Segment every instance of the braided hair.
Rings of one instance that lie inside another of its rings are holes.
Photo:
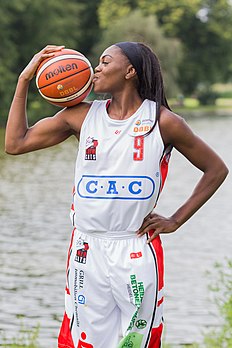
[[[123,54],[128,58],[130,62],[134,67],[137,73],[138,77],[137,89],[140,96],[142,100],[148,99],[156,102],[157,116],[157,121],[160,116],[160,107],[164,105],[167,109],[171,110],[165,95],[164,86],[160,63],[158,58],[154,52],[146,45],[142,43],[134,42],[122,42],[114,44],[121,49]],[[151,128],[153,129],[155,125]]]

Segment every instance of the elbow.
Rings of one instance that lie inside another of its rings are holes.
[[[5,149],[5,153],[9,155],[16,155],[20,154],[18,151],[14,150],[11,149],[6,147]]]
[[[229,173],[229,170],[227,166],[225,164],[224,173],[224,180],[226,178]]]
[[[5,153],[11,155],[18,155],[22,153],[18,147],[12,144],[10,144],[6,142],[5,145]]]
[[[227,176],[229,172],[229,170],[227,166],[223,163],[220,168],[217,172],[217,176],[219,181],[220,181],[220,184],[223,183]]]

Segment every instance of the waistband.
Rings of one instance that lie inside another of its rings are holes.
[[[127,239],[134,238],[138,238],[138,237],[135,231],[94,231],[83,231],[75,227],[76,231],[88,236],[106,240],[112,239],[113,240]]]

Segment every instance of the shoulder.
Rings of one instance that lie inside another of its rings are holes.
[[[184,118],[166,108],[162,106],[160,112],[160,117],[159,124],[161,133],[163,140],[166,145],[171,144],[172,144],[174,147],[176,143],[183,141],[189,141],[194,138],[193,137],[193,132],[184,119]]]
[[[69,107],[62,110],[56,114],[56,117],[62,118],[63,120],[69,127],[72,131],[74,135],[78,137],[83,123],[91,107],[92,103],[93,102],[81,102],[81,103],[72,107]]]

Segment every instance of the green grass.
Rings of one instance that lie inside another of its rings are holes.
[[[3,332],[2,337],[2,343],[0,343],[0,347],[7,348],[39,348],[38,341],[40,325],[39,324],[34,328],[33,329],[25,327],[24,323],[21,321],[20,329],[16,336],[10,339],[7,338],[4,334]]]
[[[183,103],[184,104],[180,105],[178,99],[175,98],[169,99],[170,106],[175,110],[185,110],[183,109],[190,110],[208,110],[227,109],[231,109],[232,111],[232,97],[230,98],[217,98],[216,103],[215,105],[200,105],[198,100],[195,98],[189,98],[187,97],[183,99]]]
[[[195,343],[182,347],[195,348],[232,348],[232,259],[227,261],[226,265],[219,264],[215,264],[215,268],[217,269],[217,274],[216,278],[212,274],[208,272],[209,277],[213,279],[212,284],[209,288],[211,292],[215,294],[215,301],[218,307],[219,313],[223,323],[221,327],[217,329],[210,329],[205,333],[203,341],[201,344]],[[164,342],[163,348],[172,348],[172,344],[165,344]]]

